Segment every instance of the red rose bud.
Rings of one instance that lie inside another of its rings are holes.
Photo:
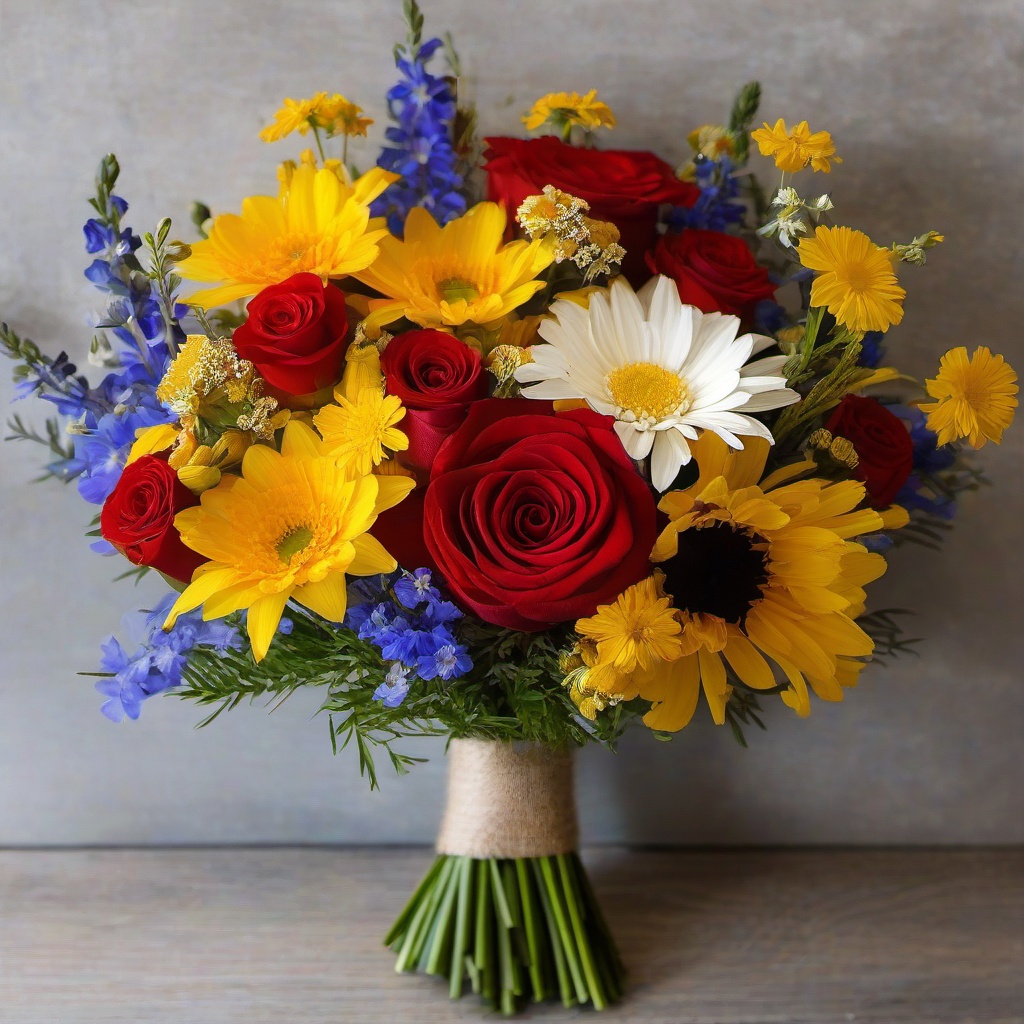
[[[504,205],[508,216],[510,233],[515,229],[515,213],[527,196],[540,193],[547,184],[588,202],[592,219],[610,221],[619,229],[621,245],[627,250],[622,272],[637,287],[648,278],[644,257],[656,242],[659,207],[666,203],[690,208],[701,195],[696,185],[678,180],[671,166],[650,152],[640,151],[581,149],[552,137],[525,139],[498,137],[485,139],[490,148],[486,152],[487,198]]]
[[[324,285],[318,275],[300,272],[280,284],[266,288],[249,301],[246,321],[235,330],[233,337],[234,346],[240,357],[252,362],[260,374],[273,388],[289,396],[303,396],[338,384],[343,369],[349,324],[344,294],[332,284]]]
[[[180,510],[199,504],[199,499],[179,481],[176,471],[160,456],[147,455],[126,466],[116,486],[103,505],[100,517],[100,531],[102,536],[134,564],[152,567],[170,577],[184,583],[190,582],[194,570],[207,559],[184,544],[174,526],[174,517]]]
[[[749,320],[757,303],[774,297],[775,291],[767,270],[756,262],[753,252],[741,238],[723,233],[689,228],[677,234],[661,236],[652,252],[647,253],[647,265],[652,273],[665,275],[675,281],[682,302],[696,307],[705,312],[721,312]]]
[[[488,622],[522,631],[536,631],[590,614],[649,573],[649,557],[657,532],[655,500],[614,433],[612,419],[587,410],[555,415],[551,403],[522,399],[490,399],[473,404],[463,425],[445,442],[435,459],[424,501],[424,534],[435,563],[459,602]]]
[[[859,460],[853,471],[854,477],[864,483],[871,507],[884,508],[890,506],[909,477],[913,467],[913,443],[905,424],[875,399],[847,394],[824,426],[834,435],[845,438],[852,444]]]
[[[488,383],[479,353],[450,335],[436,330],[417,330],[398,335],[389,342],[380,359],[388,394],[398,396],[407,410],[401,429],[409,437],[409,449],[402,453],[401,461],[416,472],[428,472],[438,450],[445,439],[462,424],[471,402],[487,397]]]

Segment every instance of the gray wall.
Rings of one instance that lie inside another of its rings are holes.
[[[487,131],[518,132],[518,116],[541,92],[598,86],[620,119],[613,141],[681,157],[689,127],[722,117],[735,86],[756,75],[766,87],[765,117],[805,118],[832,131],[846,163],[827,180],[842,218],[884,243],[936,227],[948,237],[924,270],[907,270],[907,321],[891,338],[892,350],[912,373],[928,374],[946,345],[987,343],[1024,367],[1021,188],[1024,9],[1017,0],[879,0],[796,2],[494,2],[427,2],[430,29],[454,28]],[[581,770],[584,832],[592,841],[964,843],[1024,841],[1020,738],[1024,721],[1021,516],[1023,423],[1000,449],[986,448],[981,461],[997,485],[966,501],[954,535],[940,556],[904,549],[892,559],[891,577],[873,589],[875,605],[916,607],[913,631],[929,639],[921,657],[869,672],[843,706],[816,705],[811,719],[799,722],[780,704],[748,752],[702,721],[665,746],[637,731],[617,757],[588,749]],[[398,0],[383,2],[30,2],[7,0],[0,7],[0,312],[37,341],[84,358],[91,305],[79,230],[97,158],[115,149],[137,229],[168,213],[186,230],[189,201],[201,197],[217,209],[236,209],[242,195],[273,189],[274,167],[290,146],[265,147],[255,135],[284,96],[336,88],[382,117],[381,98],[392,78],[389,52],[401,29]],[[309,721],[315,705],[301,694],[269,718],[261,708],[241,709],[199,733],[197,709],[170,699],[150,701],[140,722],[114,726],[100,716],[90,681],[74,673],[95,668],[98,642],[155,591],[108,582],[121,567],[91,554],[81,536],[91,512],[71,490],[30,483],[40,454],[26,444],[0,446],[3,604],[0,619],[0,844],[291,841],[423,841],[433,834],[442,787],[440,745],[423,745],[432,763],[370,795],[347,754],[332,759],[324,721]],[[372,163],[372,142],[357,154]]]

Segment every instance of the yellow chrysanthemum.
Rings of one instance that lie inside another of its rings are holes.
[[[388,458],[387,451],[403,451],[409,447],[408,437],[395,426],[405,415],[406,410],[397,396],[385,396],[379,388],[364,387],[350,400],[341,388],[335,391],[335,404],[327,405],[314,417],[314,421],[324,440],[324,452],[341,460],[351,462],[358,473],[365,474]]]
[[[989,440],[1000,444],[1003,431],[1011,424],[1018,401],[1017,374],[1000,355],[993,355],[987,347],[980,345],[969,359],[966,347],[960,346],[942,355],[938,377],[926,380],[926,390],[935,402],[920,405],[921,410],[927,413],[927,427],[937,434],[940,446],[965,437],[974,448],[980,448]]]
[[[650,577],[628,588],[612,604],[599,606],[594,616],[578,620],[576,632],[596,642],[599,661],[612,664],[620,672],[634,672],[637,668],[648,669],[657,661],[673,661],[683,653],[680,625],[667,597],[658,593],[656,578]]]
[[[348,185],[333,170],[303,164],[293,171],[288,189],[281,197],[254,196],[243,199],[241,215],[224,214],[215,218],[208,237],[193,244],[190,256],[179,265],[178,271],[186,280],[223,283],[188,296],[188,303],[210,308],[252,295],[299,272],[316,273],[324,280],[364,270],[377,258],[379,241],[388,233],[383,229],[370,227],[369,205],[397,176],[376,167]]]
[[[563,133],[568,133],[573,127],[577,126],[588,132],[603,127],[614,128],[617,120],[608,105],[597,99],[597,89],[592,89],[584,95],[562,92],[546,94],[536,101],[527,115],[521,119],[529,132],[548,124]]]
[[[882,513],[861,506],[865,490],[859,482],[793,478],[808,471],[804,463],[760,480],[769,446],[762,438],[745,438],[745,448],[735,452],[709,431],[693,445],[701,476],[691,488],[666,494],[659,506],[671,521],[657,540],[652,559],[665,574],[664,591],[670,596],[682,628],[682,658],[654,663],[652,670],[634,675],[641,696],[654,705],[643,721],[654,729],[675,731],[689,723],[703,688],[715,721],[722,725],[731,688],[726,665],[747,686],[761,690],[776,687],[778,674],[790,683],[782,698],[801,715],[809,714],[808,686],[823,700],[842,700],[842,688],[856,678],[858,660],[872,654],[873,640],[853,621],[864,610],[864,585],[884,573],[886,561],[850,538],[902,525],[907,515],[899,508]]]
[[[312,98],[300,100],[285,98],[282,106],[275,114],[275,121],[260,132],[260,139],[268,143],[282,139],[296,131],[305,136],[311,129],[324,129],[330,134],[360,135],[365,136],[367,127],[373,123],[372,119],[362,117],[362,109],[339,94],[328,95],[324,92],[317,92]]]
[[[802,265],[817,272],[812,285],[810,300],[811,306],[826,307],[839,323],[852,330],[865,331],[884,331],[903,320],[902,302],[907,292],[898,284],[889,250],[875,245],[866,234],[852,228],[817,226],[813,237],[800,239],[799,256]]]
[[[387,325],[404,316],[423,327],[449,328],[471,323],[483,326],[495,325],[544,286],[536,277],[552,262],[552,254],[539,242],[514,241],[503,245],[506,218],[502,207],[485,201],[441,228],[430,213],[419,206],[411,210],[405,224],[404,241],[388,236],[380,241],[380,254],[370,267],[353,274],[356,278],[389,298],[369,301],[368,330]]]
[[[842,159],[835,155],[835,145],[828,131],[811,132],[806,121],[800,121],[790,131],[780,117],[772,128],[764,121],[763,127],[752,132],[751,137],[758,145],[761,155],[773,157],[778,168],[784,172],[794,173],[801,170],[810,163],[814,171],[831,172],[830,160],[840,164]]]
[[[398,503],[414,486],[414,481],[399,477],[363,476],[323,453],[320,440],[311,428],[294,419],[286,425],[280,453],[265,445],[249,447],[242,460],[242,476],[225,476],[217,487],[202,493],[200,504],[179,513],[174,522],[186,544],[210,560],[197,569],[192,582],[176,601],[164,625],[169,629],[180,614],[202,605],[204,619],[218,618],[247,607],[249,636],[256,661],[264,658],[289,598],[332,621],[342,622],[346,609],[346,575],[371,575],[395,570],[396,562],[369,532],[378,514]]]

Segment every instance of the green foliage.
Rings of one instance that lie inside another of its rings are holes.
[[[766,727],[760,717],[763,711],[758,700],[756,691],[741,686],[734,688],[726,705],[725,714],[726,724],[730,727],[734,739],[744,748],[748,748],[744,727],[755,725],[764,732]],[[787,685],[767,692],[777,692],[781,689],[788,689]]]
[[[734,159],[737,166],[741,166],[746,162],[749,151],[750,135],[750,125],[757,114],[761,97],[761,87],[759,82],[755,80],[744,85],[738,93],[732,109],[728,127],[733,136]]]
[[[905,654],[917,655],[914,645],[920,643],[920,638],[904,638],[900,618],[914,613],[906,609],[892,608],[879,610],[862,616],[857,619],[857,624],[871,637],[875,644],[872,660],[886,660]]]
[[[592,739],[612,747],[633,717],[647,709],[639,701],[619,705],[604,712],[594,724],[581,718],[562,684],[559,656],[563,644],[550,633],[523,634],[480,623],[466,624],[462,634],[475,662],[470,676],[449,682],[417,680],[402,705],[390,709],[372,695],[384,680],[387,668],[377,649],[351,632],[293,608],[288,613],[294,622],[291,634],[277,634],[264,660],[256,664],[249,649],[221,651],[197,648],[192,652],[178,696],[214,710],[199,724],[203,727],[244,701],[264,700],[274,708],[300,687],[321,687],[325,693],[319,710],[327,715],[334,752],[353,744],[358,752],[361,772],[375,789],[378,784],[374,752],[385,754],[400,775],[418,760],[394,748],[396,742],[407,737],[443,735],[540,742],[553,746],[582,745]]]

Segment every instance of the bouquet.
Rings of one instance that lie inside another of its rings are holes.
[[[437,39],[424,40],[420,10],[408,2],[409,37],[395,52],[400,79],[386,96],[391,123],[376,165],[362,170],[349,148],[373,123],[338,93],[286,100],[261,138],[294,146],[263,194],[241,199],[239,213],[196,206],[190,243],[172,237],[168,219],[141,237],[130,228],[113,155],[102,160],[85,236],[89,279],[107,298],[89,354],[107,373],[91,384],[62,353],[52,358],[4,324],[0,333],[23,396],[36,395],[54,408],[43,433],[14,418],[13,434],[48,446],[47,472],[97,507],[93,548],[167,580],[168,596],[133,620],[134,643],[105,642],[96,686],[109,719],[137,718],[146,699],[165,691],[212,709],[207,721],[249,698],[283,699],[298,687],[319,687],[334,749],[353,743],[372,786],[379,751],[402,773],[417,760],[400,749],[406,736],[449,736],[450,789],[435,862],[387,937],[399,968],[445,976],[453,998],[471,989],[506,1014],[532,999],[605,1007],[623,994],[623,968],[578,855],[571,751],[590,741],[609,747],[635,722],[666,740],[703,714],[744,740],[775,698],[802,717],[816,700],[841,701],[867,665],[907,647],[895,613],[867,609],[865,588],[885,572],[892,547],[910,541],[936,546],[962,495],[982,480],[968,452],[1000,439],[1016,408],[1016,373],[986,347],[950,349],[923,385],[888,363],[886,333],[903,319],[904,285],[943,237],[933,230],[886,248],[845,223],[812,183],[841,162],[829,132],[780,120],[757,127],[758,83],[742,87],[727,122],[694,127],[681,168],[649,153],[598,146],[616,119],[595,91],[544,95],[523,118],[528,138],[478,137],[475,113],[459,104],[457,56]],[[766,193],[746,165],[752,145],[773,159],[782,178]]]

